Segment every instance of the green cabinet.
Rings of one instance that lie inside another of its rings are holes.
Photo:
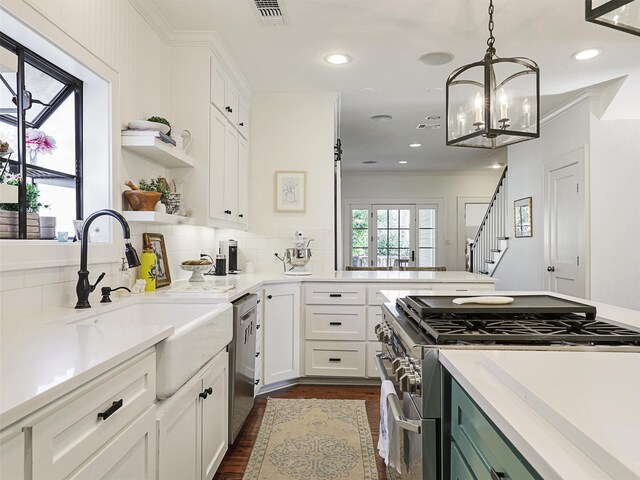
[[[451,438],[450,453],[450,475],[452,479],[461,480],[472,479],[485,480],[514,479],[520,480],[537,479],[541,478],[528,463],[489,420],[471,399],[455,380],[451,380],[450,434]]]

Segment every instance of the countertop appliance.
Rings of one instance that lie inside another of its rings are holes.
[[[220,241],[219,246],[219,253],[227,256],[228,264],[228,273],[233,274],[239,272],[238,265],[238,241],[231,239],[228,240]]]
[[[277,253],[276,256],[283,262],[285,270],[285,275],[290,276],[304,276],[311,275],[311,272],[305,267],[310,260],[312,255],[309,245],[313,239],[307,239],[302,232],[296,231],[292,238],[292,247],[286,249],[283,257],[281,258]],[[291,265],[287,270],[287,264]]]
[[[383,322],[375,327],[377,337],[383,344],[383,352],[375,358],[382,380],[393,380],[399,395],[389,395],[387,400],[404,435],[400,435],[403,469],[399,479],[449,479],[448,441],[442,421],[447,400],[443,387],[445,376],[438,355],[444,349],[488,349],[573,350],[629,352],[640,352],[640,332],[599,318],[595,307],[547,295],[528,295],[514,296],[514,303],[503,305],[453,304],[454,296],[429,296],[411,295],[382,306]],[[397,474],[390,472],[390,478],[398,478]]]
[[[255,367],[257,316],[258,295],[254,294],[249,294],[233,303],[233,339],[229,346],[229,359],[230,363],[229,376],[229,444],[233,444],[254,403]]]

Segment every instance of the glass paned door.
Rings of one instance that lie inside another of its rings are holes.
[[[370,259],[370,265],[380,267],[415,266],[415,205],[372,205],[374,227],[372,231],[372,242],[371,251],[377,254]]]
[[[437,206],[421,205],[418,208],[418,267],[432,267],[436,266],[436,232]]]
[[[353,207],[351,210],[351,256],[350,265],[356,267],[365,266],[369,266],[369,227],[370,211],[368,205],[363,207]]]

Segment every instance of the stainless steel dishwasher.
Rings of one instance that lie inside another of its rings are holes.
[[[234,316],[233,320],[234,324],[233,339],[229,346],[230,369],[229,374],[230,383],[229,388],[229,444],[233,443],[252,408],[254,403],[256,335],[257,310],[258,298],[257,294],[249,294],[233,303]]]

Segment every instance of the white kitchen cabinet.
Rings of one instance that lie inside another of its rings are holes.
[[[246,118],[247,102],[243,97],[236,83],[225,67],[214,53],[210,58],[211,80],[211,85],[210,100],[225,116],[234,127],[239,130],[244,128],[238,124],[246,122]]]
[[[250,292],[258,296],[257,314],[256,323],[256,346],[255,369],[255,383],[254,396],[257,395],[264,382],[264,370],[263,365],[264,353],[263,335],[264,327],[263,329],[264,321],[264,289],[258,289]]]
[[[239,224],[245,227],[248,226],[249,208],[249,145],[247,140],[239,136],[238,141],[238,178],[237,201],[237,220]]]
[[[249,170],[249,148],[247,140],[241,137],[222,113],[212,106],[210,110],[209,190],[209,207],[208,211],[209,219],[217,226],[225,226],[233,228],[246,228],[248,224],[248,192]]]
[[[308,375],[354,377],[365,377],[365,342],[323,341],[307,341],[305,347],[306,356],[305,369],[305,374]]]
[[[299,377],[300,371],[300,284],[268,285],[265,290],[263,335],[264,349],[264,385]]]
[[[123,435],[132,442],[132,448],[142,442],[149,447],[137,452],[131,468],[135,471],[144,463],[156,464],[155,435],[143,435],[142,426],[132,432],[126,433],[133,425],[156,400],[156,370],[155,353],[150,351],[105,374],[78,391],[71,394],[26,420],[23,429],[30,445],[26,450],[25,464],[30,466],[32,480],[44,479],[51,480],[66,478],[73,474],[88,461],[94,462],[88,471],[97,473],[95,478],[103,478],[107,473],[104,460],[94,459],[108,448],[114,451],[113,455],[118,455],[119,450],[106,446],[114,436]],[[149,457],[145,460],[137,456],[143,453]],[[139,478],[133,475],[129,478]]]
[[[221,352],[170,398],[157,404],[157,420],[159,465],[158,478],[162,480],[185,479],[210,480],[219,466],[228,448],[228,352]]]
[[[249,139],[250,132],[250,128],[249,105],[247,100],[241,95],[240,100],[238,114],[238,131],[245,139]]]
[[[155,452],[156,446],[155,411],[154,407],[149,407],[144,413],[117,435],[104,447],[79,468],[66,478],[70,480],[78,479],[113,480],[129,479],[134,480],[156,480],[156,459]]]
[[[25,437],[23,432],[18,429],[8,429],[0,435],[0,479],[20,479],[24,478],[25,453]]]
[[[340,340],[361,341],[365,340],[365,324],[366,308],[363,306],[339,305],[308,305],[305,309],[305,338],[308,340]]]
[[[211,55],[210,60],[210,102],[216,106],[222,112],[224,112],[227,105],[226,101],[227,93],[227,85],[229,80],[229,76],[224,67],[216,55]]]

